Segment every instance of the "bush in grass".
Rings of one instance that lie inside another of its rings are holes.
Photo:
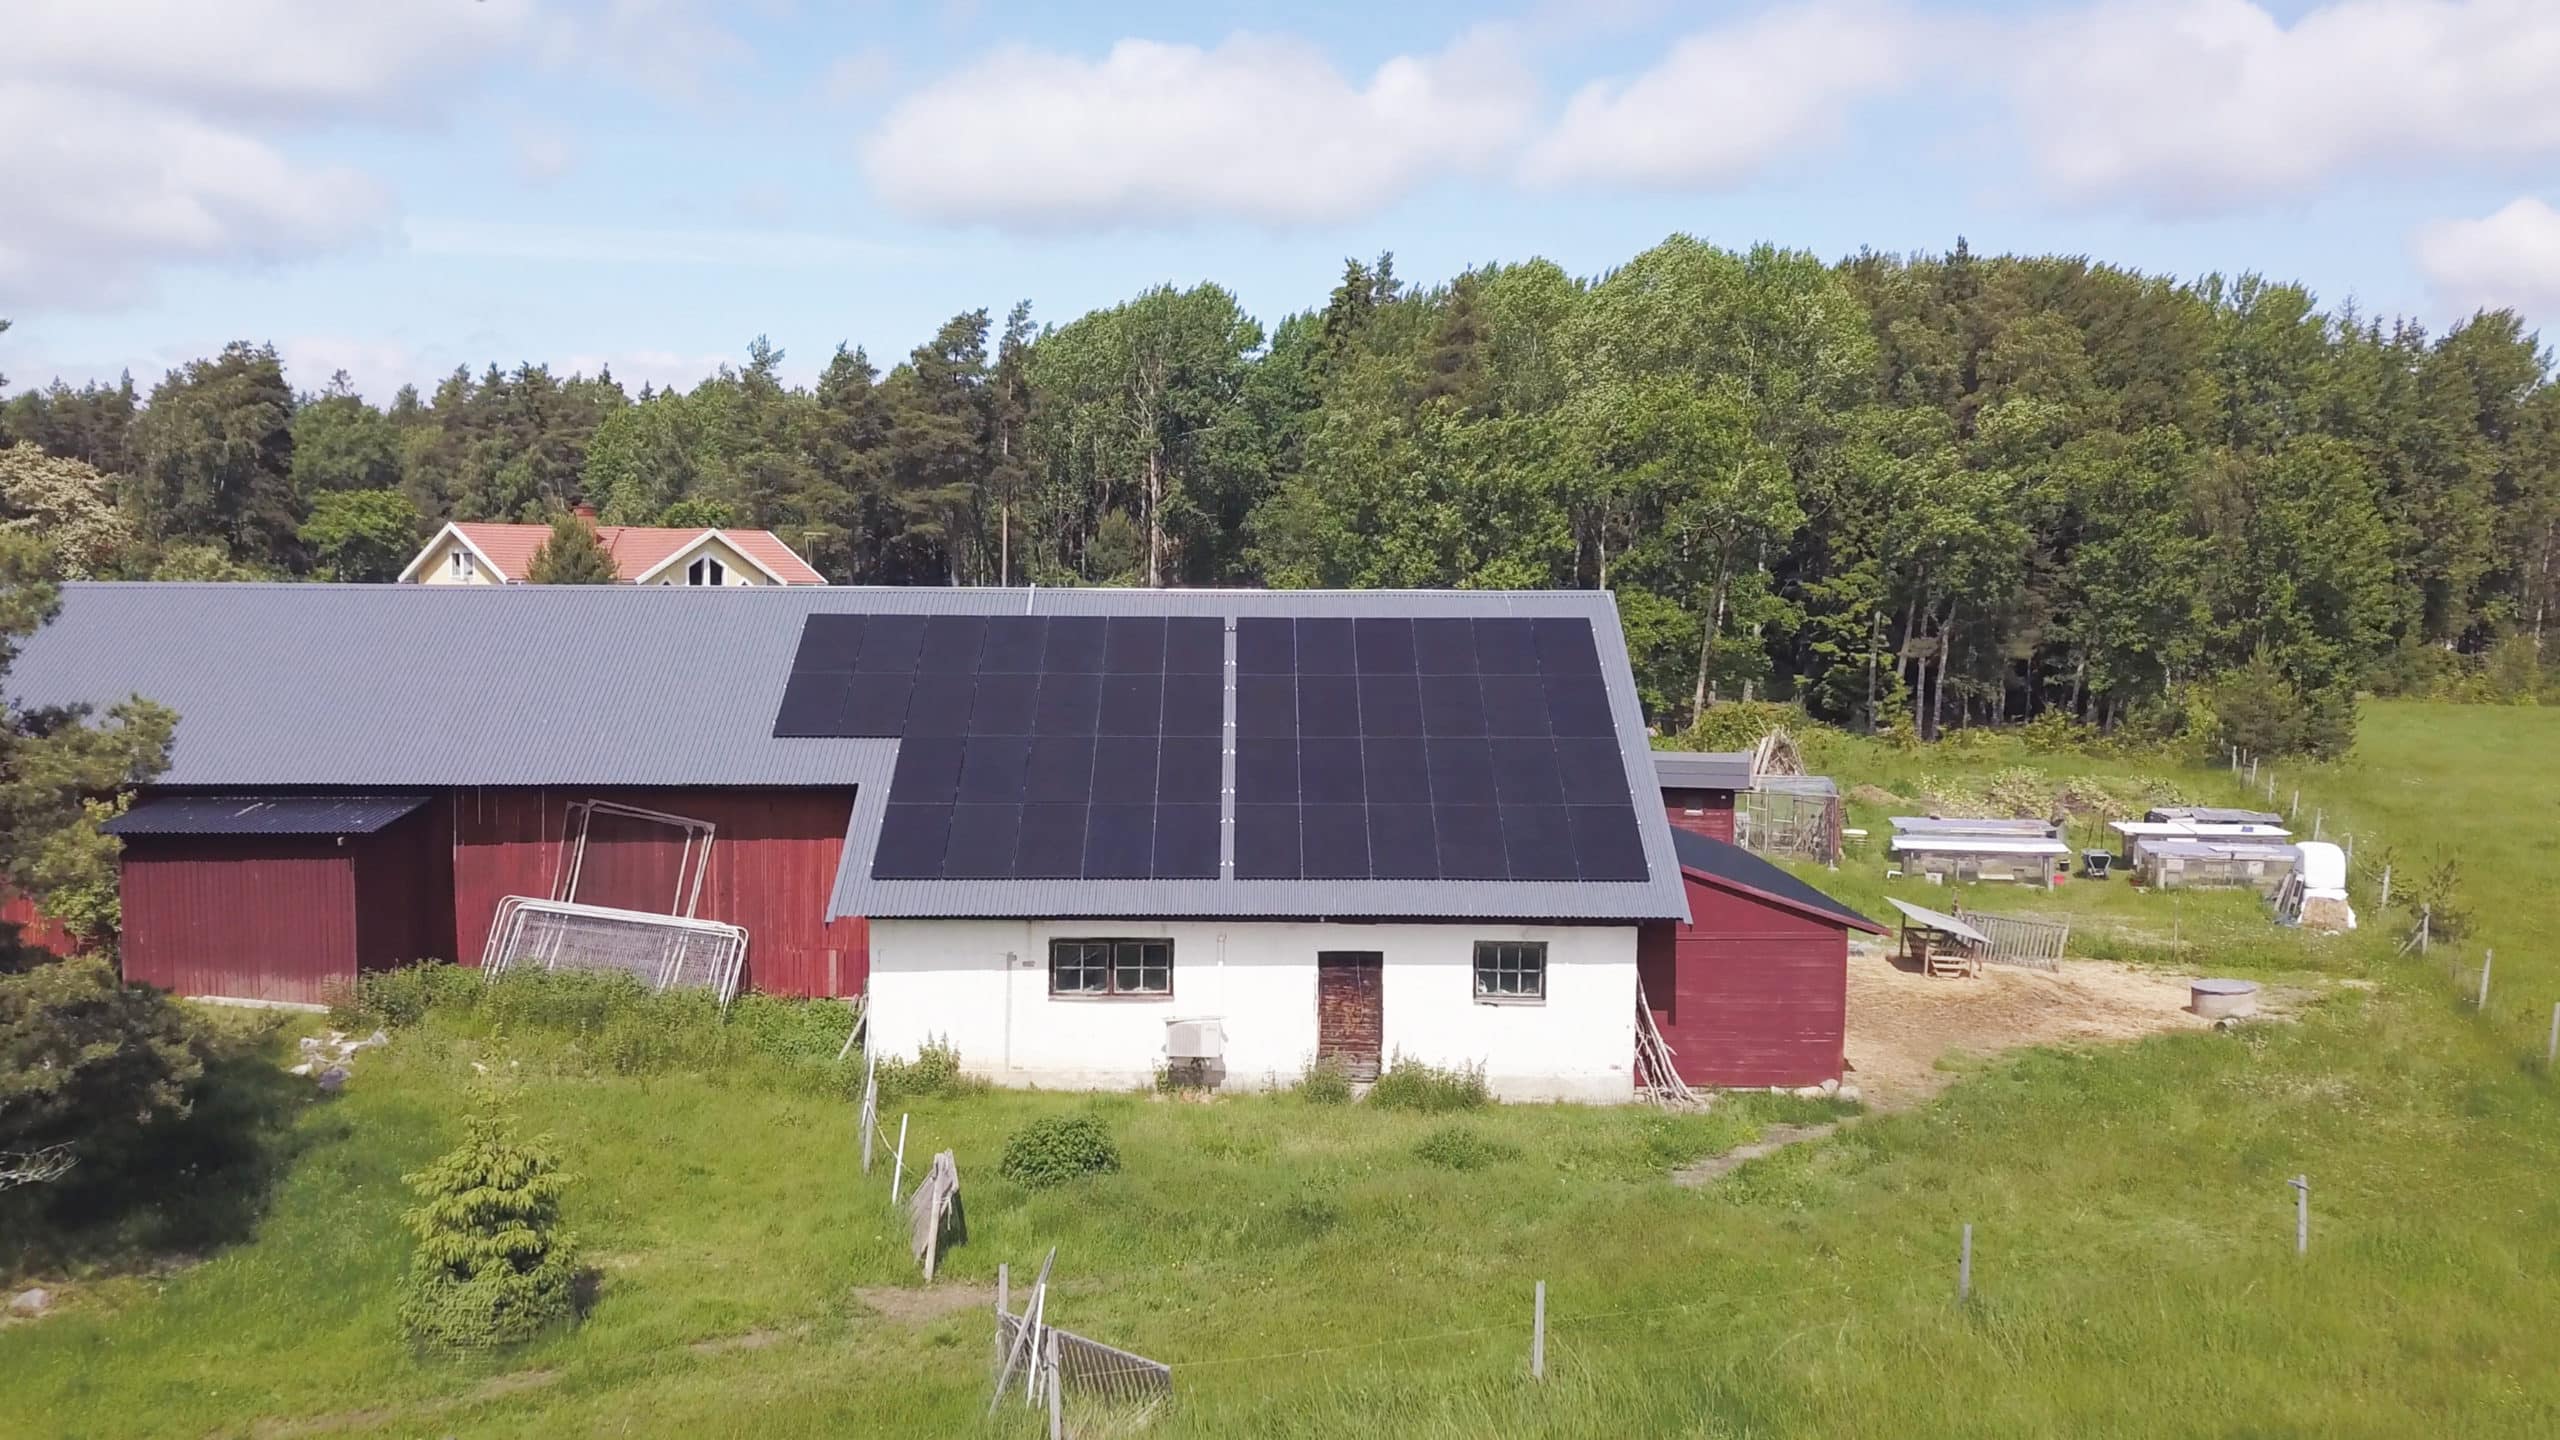
[[[1310,1105],[1333,1106],[1347,1104],[1354,1098],[1352,1083],[1347,1073],[1339,1063],[1329,1060],[1319,1060],[1309,1067],[1294,1088],[1299,1098]]]
[[[1410,1059],[1399,1053],[1369,1092],[1368,1103],[1384,1108],[1425,1113],[1436,1113],[1483,1108],[1492,1100],[1482,1065],[1443,1068]]]
[[[927,1039],[913,1059],[884,1055],[878,1063],[877,1078],[882,1098],[940,1098],[972,1093],[986,1088],[986,1081],[963,1073],[959,1051],[944,1036]]]
[[[1435,1129],[1415,1145],[1413,1153],[1420,1160],[1440,1168],[1459,1171],[1477,1170],[1497,1162],[1518,1158],[1523,1151],[1515,1144],[1486,1136],[1468,1126],[1452,1124]]]
[[[480,971],[442,961],[428,960],[394,969],[364,973],[351,985],[333,985],[329,994],[331,1024],[348,1031],[414,1026],[432,1011],[466,1012],[478,1006],[484,986]]]
[[[1120,1158],[1112,1138],[1099,1119],[1089,1114],[1045,1116],[1015,1131],[1007,1141],[999,1167],[1000,1174],[1032,1190],[1049,1188],[1089,1174],[1115,1172],[1120,1168]]]
[[[545,1145],[519,1140],[509,1119],[486,1098],[468,1121],[464,1143],[423,1170],[402,1177],[421,1201],[403,1217],[418,1242],[399,1313],[404,1331],[417,1343],[443,1349],[477,1350],[521,1342],[574,1317],[579,1276],[573,1239],[559,1229],[560,1204],[568,1182]]]
[[[22,973],[0,973],[0,1192],[10,1188],[7,1176],[50,1172],[40,1156],[94,1164],[143,1138],[149,1126],[185,1116],[204,1071],[209,1045],[201,1027],[161,990],[122,983],[111,966],[95,958],[73,958],[34,964]]]

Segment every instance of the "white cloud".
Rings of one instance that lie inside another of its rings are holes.
[[[1100,60],[1011,47],[901,99],[862,145],[864,168],[883,199],[912,216],[946,222],[985,222],[1020,230],[1235,218],[1275,226],[1337,221],[1375,212],[1443,172],[1483,170],[1513,150],[1534,118],[1536,82],[1500,34],[1478,31],[1437,55],[1396,57],[1356,85],[1314,47],[1292,39],[1238,34],[1213,49],[1124,39]]]
[[[2308,191],[2341,175],[2377,169],[2411,171],[2453,162],[2546,159],[2560,155],[2560,5],[2548,0],[2337,0],[2284,25],[2253,0],[2110,0],[2093,8],[2025,26],[2016,53],[1994,62],[2008,78],[2018,126],[2041,173],[2064,197],[2085,200],[2131,199],[2169,214],[2210,212]]]
[[[2512,308],[2529,314],[2547,314],[2560,309],[2560,211],[2540,199],[2526,196],[2483,218],[2437,220],[2421,226],[2411,237],[2411,250],[2420,269],[2445,307],[2465,313],[2481,309]]]
[[[1684,37],[1658,64],[1629,80],[1595,82],[1573,95],[1557,125],[1528,150],[1523,169],[1533,182],[1598,181],[1662,188],[1716,188],[1744,183],[1783,158],[1838,139],[1857,103],[1901,89],[1929,59],[1931,32],[1900,10],[1867,0],[1815,0]]]
[[[849,104],[868,99],[882,90],[892,78],[894,67],[891,58],[883,48],[871,46],[840,56],[828,65],[819,82],[819,94],[830,103]]]

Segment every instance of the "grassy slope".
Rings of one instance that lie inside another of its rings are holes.
[[[2059,907],[2119,934],[2122,953],[2269,974],[2371,975],[2296,1025],[2024,1057],[1970,1078],[1924,1111],[1870,1119],[1830,1143],[1783,1152],[1702,1193],[1662,1184],[1660,1170],[1781,1117],[1767,1096],[1681,1121],[1642,1112],[1520,1106],[1468,1121],[1521,1146],[1522,1157],[1463,1175],[1423,1167],[1409,1152],[1439,1120],[1253,1098],[1204,1105],[1014,1093],[915,1104],[918,1147],[958,1150],[974,1232],[950,1268],[966,1284],[1060,1246],[1060,1323],[1190,1367],[1166,1434],[2000,1434],[2533,1435],[2560,1431],[2560,1296],[2552,1292],[2560,1105],[2523,1054],[2560,982],[2534,943],[2555,917],[2546,864],[2560,713],[2377,706],[2356,759],[2308,781],[2314,802],[2409,852],[2458,843],[2510,1003],[2483,1022],[2461,1013],[2432,969],[2390,959],[2381,933],[2325,943],[2272,930],[2237,896],[2184,900],[2172,951],[2153,898],[2117,885],[1997,899]],[[564,1077],[528,1086],[527,1121],[554,1134],[582,1179],[573,1216],[606,1273],[603,1301],[581,1330],[490,1366],[416,1363],[391,1336],[400,1173],[451,1139],[441,1112],[476,1050],[421,1035],[365,1068],[347,1098],[303,1114],[304,1149],[257,1237],[159,1287],[104,1285],[74,1313],[0,1335],[1,1433],[108,1435],[245,1434],[254,1421],[371,1411],[387,1434],[952,1434],[981,1408],[988,1326],[979,1312],[913,1324],[874,1316],[851,1289],[913,1282],[878,1181],[856,1176],[842,1101],[741,1083]],[[1122,1138],[1124,1172],[1033,1197],[994,1176],[1003,1135],[1031,1113],[1096,1105]],[[1554,1318],[1548,1386],[1521,1380],[1529,1291],[1545,1278]],[[1851,782],[1959,765],[1856,748],[1834,762]],[[1977,1304],[1949,1305],[1957,1225],[1977,1225]],[[2290,1174],[2314,1179],[2314,1254],[2291,1256]],[[550,1383],[500,1394],[480,1387],[496,1371],[553,1371]],[[1875,904],[1873,862],[1836,877],[1844,896]],[[774,1343],[698,1351],[692,1343],[756,1330]],[[2018,764],[1996,747],[1962,766]],[[1325,1345],[1340,1353],[1245,1361]]]

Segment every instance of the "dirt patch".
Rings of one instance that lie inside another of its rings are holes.
[[[1870,1107],[1889,1108],[1919,1103],[1957,1078],[1939,1064],[1952,1056],[1988,1057],[2016,1048],[2076,1041],[2123,1041],[2163,1032],[2208,1028],[2210,1023],[2188,1012],[2190,979],[2107,962],[2067,960],[2055,973],[1987,964],[1978,977],[1934,979],[1899,969],[1882,953],[1861,950],[1850,956],[1846,1048],[1850,1077]]]
[[[923,1324],[950,1314],[976,1309],[992,1313],[995,1300],[993,1286],[940,1285],[924,1288],[892,1286],[858,1287],[854,1297],[882,1317],[908,1324]]]
[[[1703,1158],[1675,1170],[1672,1178],[1676,1184],[1693,1188],[1710,1183],[1748,1163],[1791,1145],[1818,1140],[1835,1132],[1843,1121],[1809,1125],[1774,1125],[1763,1131],[1758,1139],[1720,1154]]]

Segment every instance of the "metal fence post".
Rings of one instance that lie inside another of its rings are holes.
[[[2484,949],[2484,959],[2475,1009],[2485,1011],[2490,986],[2491,972],[2494,960],[2494,949]]]
[[[1546,1333],[1546,1285],[1541,1279],[1535,1286],[1533,1307],[1533,1330],[1530,1357],[1530,1368],[1533,1379],[1543,1380]]]
[[[995,1306],[998,1319],[995,1329],[994,1346],[994,1363],[1001,1368],[1004,1357],[1004,1327],[1002,1322],[1009,1312],[1009,1264],[1000,1262],[997,1277]]]
[[[1973,1227],[1969,1222],[1962,1226],[1959,1273],[1958,1299],[1960,1304],[1969,1303],[1973,1231]]]
[[[2307,1254],[2308,1218],[2308,1184],[2307,1175],[2298,1175],[2287,1183],[2297,1192],[2297,1255]]]
[[[902,1113],[900,1130],[893,1165],[893,1175],[890,1200],[893,1207],[897,1204],[902,1183],[904,1146],[907,1134],[909,1115]]]

